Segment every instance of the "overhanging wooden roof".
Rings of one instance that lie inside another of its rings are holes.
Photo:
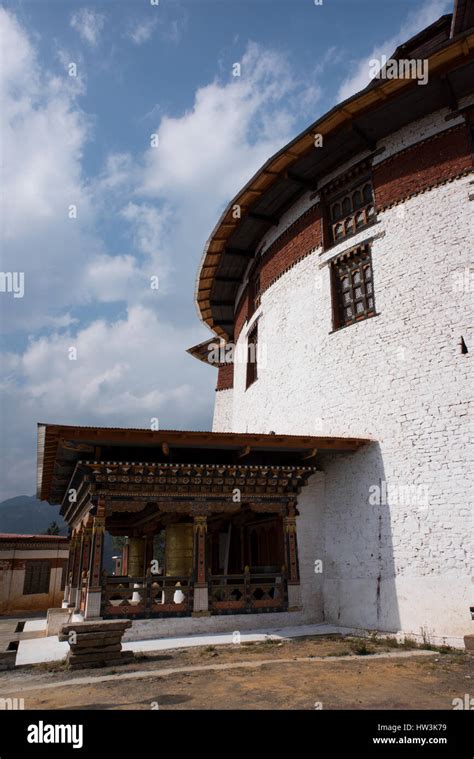
[[[234,305],[239,288],[260,241],[272,226],[277,226],[282,215],[305,192],[318,189],[318,182],[329,172],[364,150],[372,151],[378,141],[414,120],[445,107],[455,110],[460,99],[472,92],[474,77],[474,41],[472,4],[459,0],[455,3],[454,16],[448,14],[395,50],[396,58],[426,57],[429,65],[429,82],[421,87],[412,79],[374,79],[365,89],[334,107],[268,160],[227,206],[207,242],[199,268],[195,291],[196,307],[201,320],[226,341],[232,338],[234,326]],[[323,135],[323,147],[314,148],[314,133]],[[241,218],[234,218],[235,205],[240,207]]]
[[[211,366],[219,366],[222,364],[218,362],[215,363],[209,360],[211,355],[211,351],[217,348],[221,349],[225,346],[225,342],[214,336],[196,345],[191,347],[186,351],[194,357],[203,362]]]
[[[63,503],[65,494],[78,462],[129,462],[209,464],[243,463],[251,465],[265,464],[274,466],[289,464],[311,465],[317,452],[331,451],[352,452],[371,441],[366,439],[291,435],[235,433],[192,431],[88,427],[38,424],[37,498],[54,504]]]

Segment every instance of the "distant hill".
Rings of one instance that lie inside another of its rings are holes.
[[[59,526],[61,535],[67,535],[68,531],[67,524],[59,514],[59,507],[51,505],[32,496],[23,495],[8,499],[0,503],[0,532],[7,533],[30,534],[44,534],[54,520]]]
[[[52,522],[56,522],[60,529],[60,535],[68,535],[68,525],[59,514],[59,507],[51,505],[45,501],[40,501],[34,496],[23,495],[8,499],[0,503],[0,533],[33,534],[44,534]],[[111,571],[115,565],[111,557],[115,553],[111,536],[106,532],[104,542],[104,568]]]

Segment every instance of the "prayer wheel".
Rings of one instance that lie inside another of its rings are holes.
[[[145,548],[146,542],[145,538],[130,537],[128,543],[128,564],[127,573],[129,577],[143,577],[145,574]]]
[[[187,577],[191,575],[193,570],[193,523],[178,523],[167,525],[166,530],[165,555],[165,574],[168,576],[183,576]]]

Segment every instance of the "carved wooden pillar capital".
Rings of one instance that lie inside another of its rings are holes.
[[[198,516],[194,516],[194,532],[202,532],[207,533],[207,516],[200,515]]]
[[[207,516],[194,516],[193,530],[194,528],[194,569],[196,581],[195,585],[203,587],[207,584],[207,525]]]

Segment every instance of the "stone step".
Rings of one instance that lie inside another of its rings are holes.
[[[71,632],[82,633],[92,633],[97,632],[102,634],[111,631],[121,631],[123,632],[132,625],[132,620],[97,620],[99,621],[80,622],[63,624],[60,631],[61,635],[66,635]]]
[[[71,646],[71,650],[68,656],[77,656],[100,655],[112,651],[118,652],[122,651],[121,642],[112,644],[99,647],[78,648],[74,646]]]
[[[109,643],[120,642],[123,636],[121,632],[114,633],[113,632],[106,634],[102,633],[91,638],[89,634],[77,634],[73,643],[68,635],[64,635],[62,634],[58,636],[58,640],[68,642],[72,645],[81,645],[100,646]]]

